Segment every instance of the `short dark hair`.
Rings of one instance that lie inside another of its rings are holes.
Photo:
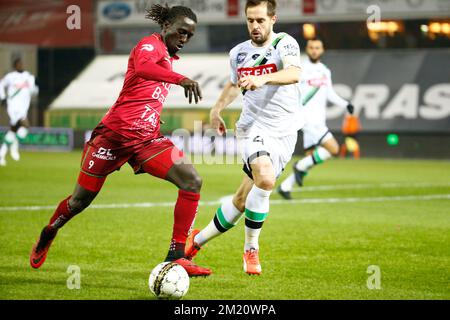
[[[273,17],[275,14],[276,16],[276,10],[277,4],[276,0],[247,0],[245,8],[245,13],[246,13],[248,8],[257,6],[263,3],[267,3],[267,12],[268,16]]]
[[[22,62],[22,58],[21,57],[17,57],[13,59],[13,68],[16,68],[18,64],[18,63]]]
[[[154,21],[162,27],[166,22],[173,23],[179,16],[183,16],[188,18],[192,20],[197,23],[197,17],[195,13],[188,7],[180,6],[169,7],[167,4],[164,6],[157,4],[153,4],[150,9],[146,9],[147,13],[145,17]]]
[[[311,41],[320,41],[324,47],[324,41],[319,37],[314,37],[310,39],[307,39],[307,43]]]

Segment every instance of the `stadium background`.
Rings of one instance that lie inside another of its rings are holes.
[[[20,54],[24,59],[26,68],[36,75],[40,89],[39,97],[33,101],[30,111],[30,119],[33,127],[68,128],[48,136],[41,134],[27,142],[40,150],[60,144],[63,150],[82,147],[87,131],[92,129],[116,98],[122,85],[128,53],[139,39],[149,33],[159,31],[157,26],[143,18],[146,6],[155,3],[183,4],[192,7],[198,14],[200,22],[194,40],[182,51],[183,60],[175,68],[198,80],[206,97],[200,105],[193,107],[186,104],[180,90],[174,89],[166,105],[163,130],[166,135],[180,127],[192,130],[196,119],[207,122],[208,110],[214,102],[228,76],[227,52],[232,46],[248,38],[243,24],[243,1],[234,0],[146,1],[142,0],[120,1],[42,1],[36,6],[30,1],[2,1],[0,20],[0,71],[5,74],[10,68],[12,59]],[[340,0],[279,0],[277,31],[287,31],[298,40],[303,50],[308,37],[319,36],[324,40],[327,50],[323,60],[332,70],[335,89],[345,98],[352,101],[361,120],[362,131],[359,137],[363,156],[380,157],[450,158],[450,22],[449,18],[450,2],[445,0],[422,1],[418,0],[364,1]],[[327,123],[341,141],[341,127],[344,111],[329,105]],[[68,29],[67,24],[74,12],[67,8],[74,3],[80,8],[81,21],[80,29]],[[230,128],[238,117],[240,104],[238,100],[224,115]],[[8,125],[4,107],[0,114],[0,126]],[[39,140],[45,145],[39,149]],[[302,152],[298,146],[296,153]],[[376,20],[378,13],[381,21]]]

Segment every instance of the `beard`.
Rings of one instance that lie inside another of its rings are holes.
[[[310,56],[308,56],[309,60],[313,63],[316,63],[320,60],[321,56],[319,56],[315,58],[314,58]]]
[[[260,33],[257,35],[253,35],[250,31],[250,37],[253,42],[258,45],[262,45],[267,41],[269,34],[270,33],[264,34]]]

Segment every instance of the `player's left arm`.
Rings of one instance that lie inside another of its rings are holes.
[[[7,76],[3,77],[5,78],[0,79],[0,99],[1,105],[6,105],[6,97],[7,99],[6,93],[6,89],[8,85]]]
[[[257,76],[246,76],[241,78],[239,82],[240,87],[249,90],[255,90],[267,84],[270,85],[288,85],[298,83],[300,80],[300,74],[301,70],[300,65],[300,50],[297,41],[290,36],[287,35],[278,45],[278,49],[282,62],[282,69],[276,72]]]
[[[240,78],[240,86],[247,90],[255,90],[267,84],[272,85],[288,85],[298,83],[300,78],[300,67],[292,66],[288,67],[274,73],[271,73],[259,76],[248,76]]]
[[[30,92],[32,96],[37,96],[39,92],[39,87],[37,86],[35,77],[32,75],[30,75]]]
[[[331,72],[329,72],[329,83],[327,87],[327,99],[332,103],[343,108],[346,108],[349,113],[353,114],[354,110],[354,106],[348,101],[339,96],[335,91],[333,87],[333,85],[331,77]]]

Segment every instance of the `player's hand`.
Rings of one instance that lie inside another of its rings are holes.
[[[183,87],[185,91],[185,97],[189,99],[189,104],[193,103],[192,102],[192,100],[193,96],[196,104],[201,100],[202,100],[202,95],[199,84],[197,82],[187,78],[183,80],[182,80],[180,84],[179,85]]]
[[[226,132],[226,125],[220,114],[213,109],[210,113],[210,121],[211,127],[215,129],[219,135],[224,135]]]
[[[261,87],[266,84],[265,83],[264,80],[260,77],[259,76],[255,76],[249,75],[250,76],[245,76],[241,78],[240,79],[238,85],[239,83],[240,88],[247,90],[255,90]]]
[[[347,109],[350,114],[353,114],[354,112],[354,107],[350,102],[347,106]]]

